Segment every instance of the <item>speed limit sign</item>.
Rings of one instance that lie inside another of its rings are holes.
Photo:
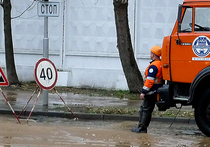
[[[47,58],[42,58],[36,63],[35,68],[35,72],[34,70],[35,76],[35,78],[37,83],[40,87],[44,89],[49,90],[53,88],[54,88],[55,85],[57,81],[57,71],[55,66],[52,61],[51,61]]]

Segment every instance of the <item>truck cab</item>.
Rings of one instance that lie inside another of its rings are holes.
[[[178,6],[178,16],[172,32],[170,36],[166,36],[163,41],[161,57],[163,78],[166,82],[166,84],[158,90],[158,98],[157,105],[160,111],[164,111],[172,107],[176,107],[176,104],[180,103],[182,105],[192,105],[193,108],[195,108],[195,116],[196,122],[201,131],[206,135],[210,137],[210,0],[184,0],[184,2]]]

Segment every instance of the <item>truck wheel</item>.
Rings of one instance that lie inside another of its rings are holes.
[[[196,122],[199,128],[206,136],[210,137],[210,89],[209,89],[204,92],[204,93],[200,98],[197,103],[195,107],[195,112],[194,110],[195,118]]]

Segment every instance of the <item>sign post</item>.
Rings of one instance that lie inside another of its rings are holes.
[[[49,58],[49,46],[48,29],[48,17],[58,17],[59,15],[59,10],[60,6],[58,2],[48,2],[48,0],[44,0],[46,1],[39,2],[37,6],[38,6],[37,8],[38,16],[40,17],[44,17],[44,31],[43,48],[43,57],[45,58]],[[48,90],[43,90],[43,104],[44,106],[48,106]]]
[[[8,79],[7,81],[6,77],[3,72],[0,66],[0,86],[8,86],[9,84]],[[0,90],[6,101],[13,113],[17,119],[20,124],[20,121],[15,112],[8,100],[1,88],[0,89]]]
[[[48,30],[48,17],[44,17],[44,32],[43,47],[43,57],[49,58],[49,45]],[[44,106],[48,106],[48,92],[47,90],[43,90],[43,104]]]
[[[34,73],[36,82],[38,85],[38,86],[29,99],[26,105],[25,105],[17,118],[21,115],[32,98],[35,93],[38,89],[40,86],[40,89],[35,102],[27,119],[27,123],[33,111],[38,100],[40,96],[41,91],[44,90],[51,90],[51,89],[55,90],[56,94],[58,95],[65,105],[67,107],[74,117],[74,120],[78,120],[78,119],[73,113],[69,107],[65,102],[63,98],[62,98],[54,87],[55,87],[57,80],[57,70],[53,62],[51,61],[47,58],[42,58],[36,63]]]

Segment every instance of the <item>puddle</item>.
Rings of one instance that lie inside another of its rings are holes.
[[[144,134],[134,133],[129,130],[134,126],[135,126],[136,122],[130,121],[101,121],[83,120],[75,121],[72,119],[62,118],[40,117],[34,117],[27,123],[21,120],[23,123],[19,124],[15,123],[13,117],[9,116],[0,116],[0,123],[1,127],[0,134],[0,147],[10,146],[11,147],[20,147],[49,146],[60,147],[58,146],[90,147],[94,146],[99,147],[107,146],[120,147],[183,147],[202,147],[210,145],[210,139],[206,137],[200,135],[192,134],[196,129],[196,125],[180,125],[175,123],[172,128],[168,128],[169,125],[164,123],[156,123],[152,122],[148,130],[148,134]]]
[[[110,97],[95,97],[81,94],[67,93],[60,93],[61,96],[68,105],[77,106],[92,106],[101,107],[99,106],[107,107],[105,106],[113,107],[117,106],[118,107],[134,107],[139,108],[140,104],[140,101],[138,100],[132,100],[122,99]],[[27,103],[33,92],[23,91],[14,91],[16,92],[10,91],[5,91],[7,99],[9,100],[12,106],[17,107],[22,107]],[[48,98],[48,103],[49,107],[53,107],[55,105],[65,105],[57,94],[49,93]],[[28,105],[30,107],[32,107],[37,97],[37,93],[35,93],[33,97],[30,101]],[[42,105],[43,103],[43,99],[42,95],[41,95],[37,103],[37,105]],[[4,99],[4,98],[1,94],[1,101],[5,100]]]

